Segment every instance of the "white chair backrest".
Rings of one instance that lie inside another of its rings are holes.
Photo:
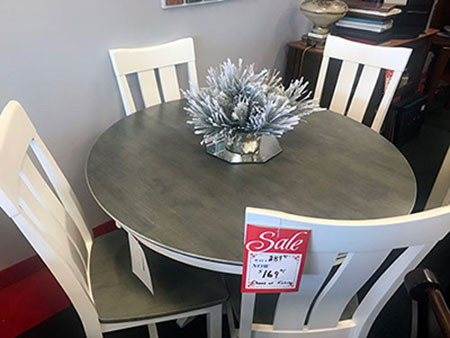
[[[385,304],[401,284],[406,273],[417,265],[438,241],[450,231],[450,205],[421,213],[393,218],[359,221],[330,220],[302,217],[275,211],[247,208],[246,213],[246,223],[260,226],[303,229],[311,229],[311,236],[299,291],[295,293],[281,293],[278,300],[272,325],[253,323],[253,314],[255,298],[255,293],[245,293],[242,298],[240,338],[261,337],[309,337],[334,338],[339,337],[366,338],[373,322]],[[406,249],[379,277],[359,304],[351,319],[340,321],[342,313],[349,302],[380,266],[393,249]],[[323,285],[338,257],[343,253],[347,254],[327,284]]]
[[[145,107],[148,107],[175,100],[181,99],[176,69],[176,65],[187,64],[188,76],[189,84],[191,89],[198,87],[198,83],[195,59],[194,43],[192,38],[185,38],[176,41],[156,46],[137,48],[127,48],[113,49],[109,51],[125,110],[127,115],[136,112],[136,108],[126,75],[137,73],[139,83]],[[160,82],[161,94],[158,88],[158,83],[156,73],[158,73]]]
[[[441,206],[450,204],[450,147],[449,147],[445,156],[438,174],[433,186],[425,208],[427,210]]]
[[[87,225],[77,199],[69,184],[36,131],[32,123],[19,103],[11,100],[4,109],[0,116],[0,206],[14,222],[42,259],[63,288],[74,305],[82,320],[84,327],[89,326],[92,333],[92,326],[101,332],[97,314],[93,302],[89,278],[89,270],[90,256],[93,240],[90,228]],[[39,165],[52,185],[50,187],[39,171]],[[37,168],[29,155],[34,156],[39,164]]]
[[[390,80],[372,123],[371,128],[379,133],[401,77],[403,72],[408,62],[412,49],[408,48],[372,46],[347,40],[336,36],[329,35],[326,42],[319,74],[315,90],[314,99],[318,102],[320,102],[329,64],[330,58],[335,59],[342,60],[342,64],[334,91],[329,109],[333,111],[347,116],[357,121],[362,122],[379,76],[381,69],[393,70],[393,75]],[[364,67],[351,101],[349,102],[358,69],[360,64]]]

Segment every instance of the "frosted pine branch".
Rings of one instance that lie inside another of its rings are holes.
[[[281,78],[278,72],[265,69],[255,74],[254,64],[244,67],[241,58],[236,66],[229,59],[217,68],[210,68],[206,79],[207,87],[183,92],[188,104],[185,109],[189,117],[188,123],[194,126],[195,133],[203,135],[202,143],[210,143],[225,137],[233,137],[239,133],[280,137],[300,122],[302,118],[310,114],[318,109],[310,98],[311,92],[307,90],[308,83],[302,79],[293,81],[287,89],[283,87]]]

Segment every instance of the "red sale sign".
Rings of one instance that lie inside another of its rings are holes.
[[[248,224],[245,239],[243,272],[241,292],[266,293],[293,292],[298,291],[309,240],[311,234],[311,230],[288,229],[263,227]]]

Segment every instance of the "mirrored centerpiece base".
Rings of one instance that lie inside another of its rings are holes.
[[[259,146],[256,152],[246,154],[233,152],[226,148],[226,140],[211,144],[206,146],[206,152],[211,155],[230,163],[234,164],[255,163],[264,163],[268,161],[274,157],[282,152],[282,150],[277,139],[277,138],[269,136],[261,136]]]

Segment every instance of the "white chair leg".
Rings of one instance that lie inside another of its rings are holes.
[[[239,334],[239,338],[251,338],[252,333],[253,315],[255,301],[256,295],[255,293],[242,293],[241,305],[240,324]]]
[[[213,307],[212,307],[210,311],[207,315],[207,328],[208,338],[221,338],[222,336],[222,305],[218,305]]]
[[[196,317],[192,316],[193,317],[189,317],[181,318],[177,319],[176,322],[179,327],[182,328],[186,326],[193,321]]]
[[[96,319],[94,316],[90,316],[86,313],[81,313],[82,319],[82,323],[86,337],[93,338],[103,338],[102,328],[101,327],[97,317]],[[0,336],[2,336],[1,333]]]
[[[149,324],[148,326],[149,338],[159,338],[156,324],[154,322],[153,324]]]

